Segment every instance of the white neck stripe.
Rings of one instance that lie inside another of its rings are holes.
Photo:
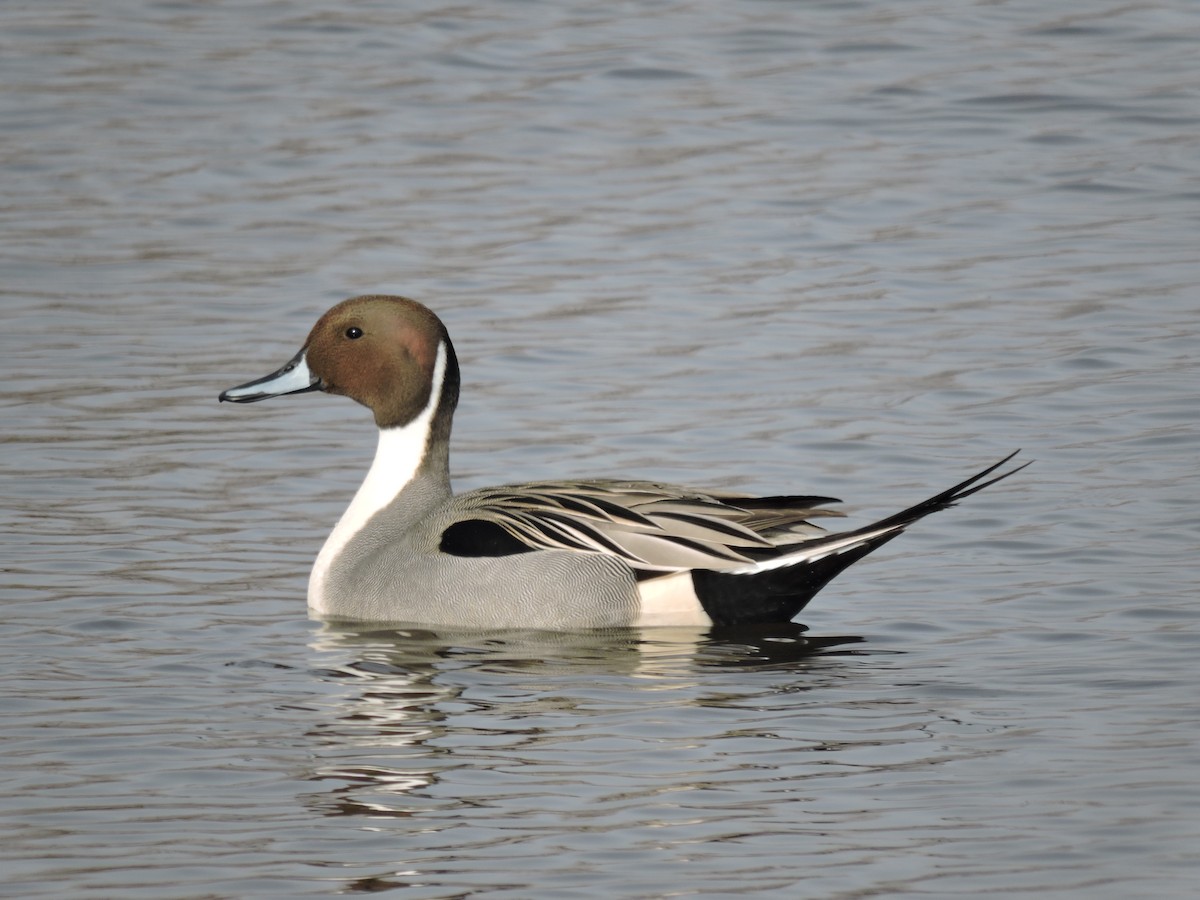
[[[374,515],[393,501],[412,480],[426,455],[432,421],[440,401],[447,363],[446,343],[440,342],[437,351],[429,399],[425,407],[417,417],[404,426],[380,430],[376,454],[365,479],[319,553],[310,576],[308,591],[308,605],[317,612],[325,612],[324,582],[333,563],[345,547],[363,528]]]

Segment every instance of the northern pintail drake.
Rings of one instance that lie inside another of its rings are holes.
[[[317,615],[337,619],[418,623],[443,627],[565,629],[635,626],[695,626],[782,623],[790,620],[837,574],[930,513],[942,510],[1024,467],[994,475],[1014,454],[931,498],[865,527],[830,534],[808,520],[843,515],[825,506],[838,500],[819,496],[757,496],[631,480],[588,480],[526,483],[452,493],[449,469],[449,437],[460,386],[459,366],[446,328],[435,314],[414,300],[391,296],[359,296],[336,305],[319,319],[299,352],[277,372],[220,393],[220,400],[244,403],[317,390],[348,396],[372,410],[379,432],[378,450],[367,476],[318,555],[308,585],[308,604]]]

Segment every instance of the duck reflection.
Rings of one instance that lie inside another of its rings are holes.
[[[437,835],[448,828],[461,838],[477,829],[504,834],[497,811],[512,805],[550,810],[579,802],[580,781],[607,784],[613,773],[633,764],[651,792],[663,789],[656,766],[675,763],[669,742],[677,742],[680,713],[825,687],[850,675],[844,656],[861,654],[858,636],[809,636],[803,624],[715,630],[665,629],[592,632],[440,632],[405,626],[363,628],[324,622],[312,636],[313,670],[327,693],[323,711],[307,733],[314,759],[308,780],[322,786],[300,799],[319,817],[359,817],[362,831],[389,834],[387,855],[363,882],[346,881],[350,890],[381,890],[421,883],[462,846]],[[424,853],[397,850],[411,843],[427,847]],[[722,677],[722,668],[742,671],[737,679]]]
[[[799,673],[829,665],[836,656],[853,654],[861,636],[808,636],[806,626],[794,624],[704,630],[687,628],[574,632],[438,632],[415,627],[365,628],[325,622],[310,642],[317,659],[314,671],[335,693],[328,718],[309,731],[320,759],[311,780],[339,782],[328,794],[309,798],[326,815],[411,816],[410,794],[435,783],[440,766],[430,763],[455,756],[456,745],[468,744],[477,755],[490,739],[511,749],[544,741],[549,730],[544,723],[526,727],[546,716],[587,716],[610,700],[618,705],[631,676],[676,695],[700,689],[703,671],[715,668],[750,669]],[[674,705],[705,705],[703,695],[675,697]],[[503,732],[497,732],[495,709],[503,703]]]
[[[347,658],[335,667],[322,670],[322,675],[332,681],[366,679],[373,683],[398,678],[405,684],[423,684],[412,699],[430,699],[429,680],[463,663],[493,671],[535,671],[542,674],[577,674],[590,668],[602,673],[678,676],[693,668],[800,668],[833,656],[862,653],[851,648],[865,639],[854,635],[809,635],[807,626],[797,623],[698,628],[691,627],[564,632],[506,630],[490,632],[438,631],[403,625],[385,627],[325,621],[309,646],[316,652]]]

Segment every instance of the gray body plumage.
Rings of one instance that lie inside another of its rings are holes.
[[[331,599],[326,615],[332,618],[400,622],[486,629],[512,627],[515,621],[528,628],[551,630],[629,626],[637,619],[639,602],[633,570],[618,557],[565,550],[540,550],[513,555],[489,557],[456,557],[449,561],[439,548],[444,530],[469,516],[474,493],[452,495],[435,477],[418,477],[391,503],[378,512],[345,547],[325,577],[324,594]]]

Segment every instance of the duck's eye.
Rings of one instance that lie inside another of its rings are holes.
[[[364,335],[362,329],[356,326],[346,328],[345,335],[348,339],[355,340]]]

